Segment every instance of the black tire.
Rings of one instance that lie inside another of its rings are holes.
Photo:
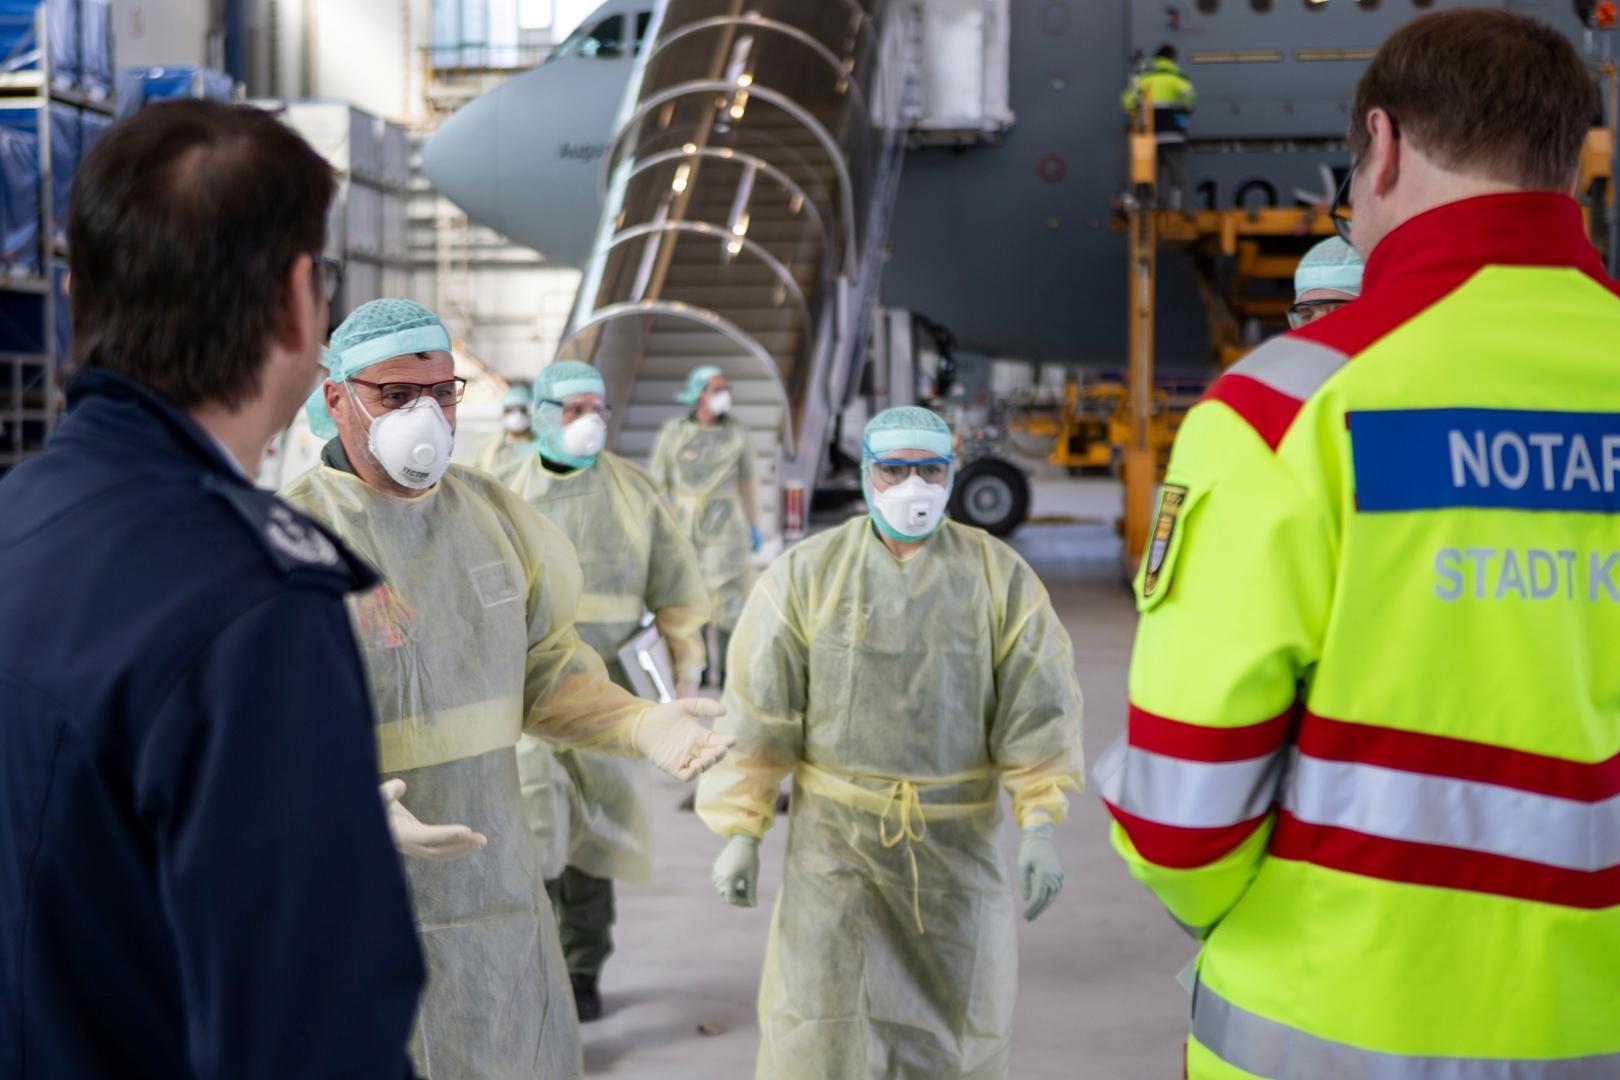
[[[960,522],[982,528],[996,536],[1006,536],[1023,524],[1028,515],[1029,489],[1024,473],[1011,463],[995,458],[980,458],[964,466],[957,474],[949,508],[951,517]]]

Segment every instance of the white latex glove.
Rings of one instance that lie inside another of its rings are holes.
[[[452,861],[482,849],[487,843],[488,838],[465,825],[429,825],[420,821],[399,801],[407,786],[405,781],[396,778],[383,783],[380,788],[389,827],[397,851],[406,856],[439,861]]]
[[[1023,896],[1027,903],[1024,913],[1026,920],[1033,921],[1055,901],[1063,886],[1063,872],[1054,842],[1054,827],[1050,823],[1024,827],[1022,831],[1018,855],[1019,873]]]
[[[701,698],[678,700],[650,707],[637,719],[631,741],[636,750],[661,770],[683,781],[689,780],[716,764],[736,741],[735,736],[716,734],[698,723],[699,719],[714,719],[724,716],[727,711],[718,702]]]
[[[745,835],[733,835],[714,863],[711,877],[717,892],[728,904],[741,907],[754,907],[757,902],[757,886],[760,864],[758,850],[759,842],[756,838]]]

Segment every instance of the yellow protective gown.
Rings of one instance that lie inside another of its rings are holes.
[[[514,442],[503,428],[480,444],[474,459],[474,467],[496,476],[504,481],[528,455],[532,447],[532,442]]]
[[[617,659],[618,649],[638,630],[645,611],[652,611],[677,673],[704,668],[702,629],[710,611],[707,592],[694,552],[643,470],[607,451],[589,467],[560,474],[546,468],[537,452],[530,452],[508,478],[508,485],[570,538],[579,558],[584,585],[575,620],[580,637],[602,656],[613,680],[628,689],[629,681]],[[594,876],[645,884],[651,872],[651,816],[646,762],[557,747],[527,735],[519,744],[518,763],[530,825],[538,840],[548,881],[557,879],[567,864]]]
[[[1034,810],[1060,821],[1081,778],[1081,698],[1069,641],[1040,582],[1016,552],[983,532],[948,521],[906,562],[893,557],[866,516],[791,548],[770,567],[748,601],[733,641],[722,731],[738,735],[738,746],[700,782],[696,811],[716,834],[760,836],[771,823],[778,783],[795,776],[786,861],[759,994],[758,1080],[989,1080],[1008,1076],[1009,1033],[1016,986],[1015,901],[995,839],[1001,815],[997,781],[1010,791],[1020,823]]]
[[[741,500],[740,483],[753,479],[753,458],[745,426],[728,417],[713,426],[704,426],[688,415],[670,419],[659,432],[650,461],[655,484],[670,498],[679,525],[698,553],[700,566],[714,605],[713,623],[722,631],[734,631],[753,579],[749,520]]]
[[[416,1070],[429,1080],[564,1080],[583,1074],[578,1028],[555,922],[522,808],[514,746],[525,728],[571,744],[633,753],[630,731],[646,705],[610,683],[600,658],[581,643],[573,625],[580,594],[580,572],[567,538],[521,500],[482,472],[454,465],[426,495],[409,500],[377,491],[352,474],[324,464],[298,478],[282,493],[290,503],[329,526],[382,573],[385,584],[350,603],[376,709],[381,770],[408,783],[404,803],[424,821],[468,824],[490,837],[485,850],[449,864],[409,858],[404,863],[430,974],[410,1046]]]

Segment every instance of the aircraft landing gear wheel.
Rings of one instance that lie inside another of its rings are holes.
[[[1027,481],[1022,471],[1008,462],[994,458],[981,458],[964,466],[957,475],[949,508],[951,517],[958,521],[981,528],[998,537],[1008,535],[1026,520],[1028,512],[1029,492]]]

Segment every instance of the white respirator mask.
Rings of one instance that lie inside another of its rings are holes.
[[[880,519],[878,523],[895,539],[908,542],[926,538],[938,527],[945,514],[951,493],[950,486],[930,483],[913,474],[900,484],[883,491],[871,490],[869,497]]]
[[[360,405],[360,410],[371,421],[368,436],[368,448],[390,477],[401,486],[415,490],[427,489],[437,483],[449,466],[454,440],[453,432],[438,402],[425,394],[413,406],[389,411],[376,419]],[[358,403],[351,390],[351,399]]]
[[[606,422],[599,414],[593,413],[575,420],[564,427],[562,435],[563,448],[572,457],[578,459],[589,459],[599,455],[605,445],[607,428]]]
[[[530,421],[526,411],[518,411],[514,410],[506,413],[503,418],[503,425],[508,432],[515,434],[522,433],[530,428]]]
[[[708,408],[715,416],[720,417],[728,415],[732,409],[733,405],[732,394],[728,391],[719,391],[710,397]]]

